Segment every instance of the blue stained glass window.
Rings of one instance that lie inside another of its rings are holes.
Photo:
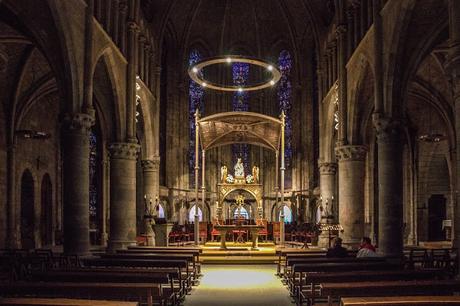
[[[196,132],[195,123],[195,113],[197,109],[202,115],[204,108],[204,89],[198,84],[192,80],[190,80],[189,89],[189,125],[190,129],[189,140],[189,185],[192,189],[195,185],[195,178],[194,173],[195,169],[195,130]],[[198,50],[191,50],[189,57],[189,66],[193,65],[201,60],[201,55]]]
[[[232,63],[232,70],[233,84],[236,86],[243,86],[247,84],[249,76],[249,71],[250,65],[247,63]],[[241,158],[244,166],[245,174],[246,175],[250,173],[250,163],[249,144],[233,144],[232,149],[233,162],[235,165],[237,158]],[[232,100],[233,104],[233,111],[249,111],[249,93],[245,91],[237,91],[234,95]]]
[[[160,204],[159,203],[157,208],[158,212],[157,214],[158,218],[165,218],[165,214],[163,206]]]
[[[284,219],[284,223],[292,223],[292,212],[291,208],[286,205],[284,205],[282,209],[285,217]],[[279,214],[281,217],[281,210]]]
[[[95,131],[91,130],[89,138],[90,147],[89,170],[90,179],[89,194],[89,213],[90,217],[96,217],[97,213],[98,192],[97,177],[97,169],[98,151],[97,149],[98,141]]]
[[[234,215],[233,218],[236,219],[242,217],[245,219],[249,219],[249,214],[246,208],[242,207],[241,208],[239,211],[237,207],[234,211]]]
[[[195,211],[197,208],[196,204],[195,206],[194,204],[189,211],[189,217],[188,219],[190,223],[194,223],[195,217]],[[201,208],[198,208],[198,215],[200,223],[202,221],[203,221],[202,211]]]
[[[291,80],[292,58],[290,54],[286,49],[280,52],[278,63],[281,74],[281,78],[278,87],[278,98],[280,111],[284,111],[285,115],[285,165],[285,188],[291,188],[292,184],[292,159],[293,155],[292,146],[292,87]]]

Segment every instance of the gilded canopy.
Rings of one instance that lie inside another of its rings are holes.
[[[282,120],[261,114],[252,112],[243,112],[237,111],[231,112],[220,113],[198,119],[199,133],[202,149],[207,150],[214,147],[237,143],[244,143],[262,146],[275,151],[280,151]]]

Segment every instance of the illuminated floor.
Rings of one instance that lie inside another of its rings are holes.
[[[243,305],[261,305],[266,306],[271,305],[276,306],[293,305],[289,296],[288,291],[282,284],[279,278],[275,277],[276,269],[276,265],[202,265],[202,271],[203,275],[198,286],[193,289],[191,294],[186,297],[184,306],[196,306],[219,305],[226,306],[234,305],[238,306]]]

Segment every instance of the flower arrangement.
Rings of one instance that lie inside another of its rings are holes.
[[[227,183],[234,183],[234,177],[230,174],[228,174],[226,180]]]
[[[249,183],[254,183],[254,179],[253,175],[249,174],[246,176],[246,183],[251,184]]]

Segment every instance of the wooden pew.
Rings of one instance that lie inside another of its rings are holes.
[[[58,282],[81,282],[86,283],[91,282],[103,283],[101,282],[120,283],[148,283],[158,285],[159,299],[160,301],[175,303],[182,296],[182,292],[174,290],[174,285],[172,277],[173,273],[167,273],[158,271],[136,272],[138,273],[122,271],[114,271],[100,272],[89,269],[83,270],[77,271],[50,271],[32,274],[29,279],[33,281]]]
[[[180,271],[176,268],[157,268],[153,269],[137,268],[110,267],[98,268],[90,267],[92,268],[84,267],[82,268],[73,268],[61,270],[53,270],[43,273],[48,275],[42,276],[39,274],[35,274],[28,278],[31,280],[53,280],[53,277],[57,275],[60,277],[58,273],[67,273],[65,277],[72,281],[72,278],[67,276],[73,273],[78,273],[97,274],[97,279],[108,279],[112,281],[115,281],[114,277],[110,278],[113,274],[122,274],[123,278],[120,280],[124,282],[132,278],[136,278],[133,282],[151,282],[154,275],[167,275],[170,286],[165,288],[165,296],[171,296],[170,292],[174,292],[174,299],[177,300],[184,298],[187,292],[187,285],[186,280],[182,278]]]
[[[293,258],[297,257],[314,258],[326,258],[327,250],[321,250],[315,249],[317,250],[294,249],[286,248],[288,249],[278,249],[275,254],[278,256],[277,275],[282,276],[283,273],[281,269],[285,267],[287,258],[291,257]],[[356,257],[357,250],[348,250],[348,257]]]
[[[81,261],[87,267],[111,267],[109,268],[118,267],[141,268],[149,269],[168,268],[176,268],[178,272],[181,276],[180,282],[185,286],[184,291],[186,292],[191,290],[192,274],[189,269],[189,265],[187,260],[164,260],[166,259],[158,260],[150,259],[116,258],[88,258]],[[181,274],[184,273],[185,275]]]
[[[194,259],[195,258],[193,254],[158,254],[152,253],[146,254],[140,253],[142,254],[122,254],[116,253],[118,254],[102,254],[99,256],[103,259],[122,259],[145,260],[152,260],[156,261],[169,260],[184,260],[188,263],[186,271],[186,277],[190,279],[190,284],[198,278],[198,271],[196,263]]]
[[[328,297],[328,305],[331,306],[334,298],[345,297],[387,296],[410,295],[451,295],[455,292],[460,292],[460,280],[417,280],[415,281],[390,281],[368,282],[327,283],[321,283],[320,288],[320,295]]]
[[[127,299],[127,297],[136,297],[136,300],[141,298],[142,302],[146,302],[148,306],[152,306],[154,302],[154,298],[159,296],[158,289],[158,285],[147,283],[111,283],[105,282],[101,283],[91,282],[86,283],[66,282],[28,282],[21,281],[15,282],[0,283],[0,295],[5,296],[12,296],[24,295],[42,297],[87,297],[97,299],[99,298],[111,300]]]
[[[284,269],[283,278],[284,276],[285,281],[289,281],[291,277],[292,271],[292,266],[299,264],[311,264],[334,263],[356,263],[377,262],[386,262],[386,258],[382,257],[378,257],[358,258],[354,257],[336,258],[320,257],[322,258],[305,258],[301,257],[291,258],[289,257],[286,261],[286,265]]]
[[[38,306],[135,306],[140,305],[136,302],[116,301],[99,300],[77,299],[55,298],[4,298],[0,297],[0,305],[19,306],[33,305]]]
[[[441,269],[419,269],[417,270],[397,270],[375,271],[351,271],[343,272],[307,273],[301,276],[299,284],[295,291],[300,305],[305,300],[314,301],[315,297],[320,297],[318,292],[320,283],[362,282],[365,281],[379,281],[402,280],[423,280],[446,279],[446,273]]]
[[[383,305],[392,306],[404,306],[427,305],[437,306],[450,305],[460,305],[460,296],[400,296],[396,297],[370,297],[348,298],[341,298],[341,306],[379,306]]]
[[[290,277],[287,281],[289,292],[294,296],[298,296],[296,289],[302,282],[302,275],[305,275],[305,273],[320,272],[332,272],[367,271],[401,270],[403,265],[397,264],[392,264],[385,262],[364,262],[339,262],[317,263],[307,263],[297,264],[293,265],[292,270]]]
[[[157,254],[193,254],[195,263],[199,274],[201,273],[200,266],[200,259],[199,257],[202,252],[201,249],[192,248],[188,249],[176,248],[171,249],[166,247],[158,247],[153,249],[151,248],[132,248],[124,250],[117,250],[117,254],[148,254],[152,253]]]
[[[196,278],[198,274],[197,268],[197,264],[194,254],[184,253],[186,254],[166,253],[117,253],[115,254],[104,254],[98,255],[102,258],[126,259],[137,259],[160,260],[187,260],[191,264],[193,273],[193,277]]]

